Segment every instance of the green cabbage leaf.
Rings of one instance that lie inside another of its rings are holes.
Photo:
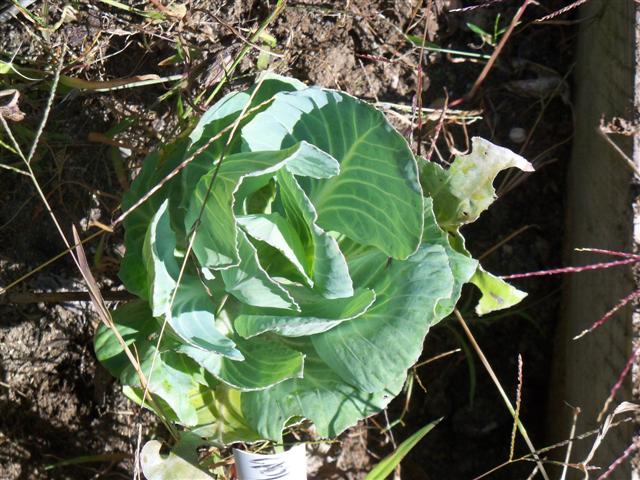
[[[483,292],[480,314],[514,304],[525,295],[484,271],[465,249],[460,227],[475,220],[494,200],[493,180],[500,170],[511,167],[530,170],[528,161],[483,139],[474,139],[472,153],[457,158],[448,170],[415,156],[404,139],[375,107],[342,92],[305,85],[293,79],[267,74],[247,91],[230,93],[205,113],[190,134],[150,155],[122,202],[125,210],[143,201],[125,220],[125,248],[120,274],[125,287],[139,298],[113,311],[113,323],[141,363],[157,413],[204,438],[221,443],[266,439],[281,441],[284,429],[304,418],[313,422],[320,437],[333,437],[361,419],[380,411],[401,391],[409,368],[418,360],[428,329],[452,313],[464,284],[473,281]],[[124,385],[126,394],[140,403],[145,391],[112,330],[100,326],[94,339],[98,359]]]

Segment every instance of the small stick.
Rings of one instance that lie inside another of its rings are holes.
[[[68,291],[66,292],[11,292],[0,296],[0,305],[5,304],[23,304],[46,303],[85,302],[92,301],[90,291]],[[132,294],[126,291],[101,291],[101,294],[105,301],[126,301],[136,298]]]
[[[491,69],[492,69],[497,59],[513,32],[515,28],[526,9],[534,0],[525,0],[514,16],[507,30],[494,50],[490,58],[474,83],[470,91],[462,98],[452,102],[451,107],[455,106],[474,97]]]
[[[417,155],[421,155],[421,138],[423,123],[423,119],[422,117],[423,113],[422,109],[423,103],[422,99],[423,89],[423,75],[424,45],[425,47],[428,27],[428,20],[432,5],[432,0],[429,0],[425,14],[424,28],[420,52],[420,56],[417,69],[417,86],[416,99],[418,115],[417,141],[416,150]]]
[[[602,125],[596,129],[597,133],[618,153],[625,162],[625,163],[635,174],[640,179],[640,169],[634,162],[608,135],[603,129]]]

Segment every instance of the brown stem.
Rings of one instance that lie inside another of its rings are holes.
[[[9,292],[0,296],[0,305],[5,304],[22,304],[45,303],[60,303],[78,301],[91,301],[90,293],[87,291],[70,291],[66,292]],[[102,291],[101,293],[105,301],[128,301],[136,297],[127,291]]]

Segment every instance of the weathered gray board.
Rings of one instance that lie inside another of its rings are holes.
[[[567,222],[565,246],[565,265],[576,265],[607,261],[612,258],[573,251],[577,247],[596,247],[629,252],[634,251],[634,203],[633,174],[621,156],[596,132],[601,118],[620,117],[629,120],[637,120],[637,34],[636,5],[634,0],[590,0],[580,9],[581,20],[574,81],[575,131],[573,152],[567,179]],[[551,442],[568,438],[571,423],[572,411],[565,403],[582,408],[577,433],[597,427],[596,418],[630,354],[633,336],[631,307],[624,310],[603,327],[578,341],[571,340],[637,287],[630,268],[618,267],[614,269],[568,275],[565,280],[562,315],[554,346],[555,350],[548,419]],[[631,444],[632,429],[612,430],[595,458],[594,464],[607,467]],[[631,137],[618,135],[610,137],[638,164],[638,152]],[[573,462],[583,461],[593,442],[593,438],[574,444]],[[631,466],[626,462],[609,478],[631,479]],[[629,378],[617,396],[615,404],[622,400],[631,400],[631,383]]]

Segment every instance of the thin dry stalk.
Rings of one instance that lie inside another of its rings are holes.
[[[586,252],[602,254],[615,256],[627,258],[635,258],[640,259],[640,255],[635,254],[626,252],[622,252],[609,250],[597,248],[576,248],[575,251],[582,252]]]
[[[478,257],[478,261],[482,262],[481,261],[489,256],[498,249],[513,239],[527,230],[533,226],[531,225],[525,225],[501,240],[491,247]]]
[[[502,279],[507,280],[540,276],[544,276],[571,273],[576,273],[593,270],[604,269],[636,263],[640,262],[640,260],[636,258],[629,258],[624,260],[608,262],[598,263],[577,267],[568,267],[523,273],[501,276]]]
[[[500,382],[483,352],[459,311],[455,308],[454,313],[456,317],[486,370],[499,392],[507,408],[517,424],[518,430],[522,436],[538,466],[541,474],[545,480],[549,480],[549,477],[539,456],[531,441],[526,429],[523,424],[516,416],[515,410],[504,390]]]
[[[507,30],[494,50],[490,58],[472,86],[471,90],[467,93],[463,99],[468,101],[475,96],[486,77],[492,68],[501,52],[511,36],[515,28],[526,9],[534,0],[525,0],[514,16]]]
[[[497,4],[502,3],[506,0],[484,0],[484,2],[476,5],[473,5],[465,7],[458,8],[450,10],[450,12],[466,12],[482,8],[484,8]]]
[[[621,464],[637,449],[637,445],[634,440],[625,450],[620,457],[617,458],[608,468],[604,473],[597,478],[597,480],[604,480],[610,476],[617,467]]]
[[[431,139],[431,145],[429,150],[425,158],[427,162],[430,162],[434,151],[436,147],[436,144],[442,130],[446,116],[449,99],[447,92],[445,88],[445,100],[442,112],[436,126],[435,131]]]
[[[577,465],[585,474],[584,479],[588,480],[589,474],[589,465],[593,458],[595,453],[602,443],[609,430],[614,426],[613,424],[615,417],[623,413],[632,413],[636,414],[640,410],[640,406],[636,404],[628,402],[622,402],[614,411],[613,413],[607,416],[600,428],[592,447],[584,461]]]
[[[538,456],[568,445],[573,442],[585,439],[597,435],[601,433],[601,428],[596,428],[568,439],[542,448],[536,451]],[[513,463],[516,463],[524,461],[532,461],[532,455],[529,453],[510,461],[506,461],[501,464],[494,467],[473,479],[474,480],[481,480],[491,475],[505,467]],[[616,427],[622,424],[634,421],[634,419],[630,417],[611,423],[610,428]],[[577,464],[568,464],[569,468],[577,469],[583,471]],[[546,459],[544,463],[564,465],[560,462],[554,462]],[[537,473],[537,466],[535,471]]]
[[[63,45],[62,51],[61,51],[57,67],[55,71],[50,93],[43,115],[27,158],[27,163],[31,162],[35,154],[41,136],[43,132],[51,110],[57,89],[66,52],[66,45]]]
[[[422,38],[422,43],[420,49],[420,56],[417,68],[417,83],[416,100],[418,115],[417,142],[416,149],[417,156],[421,154],[421,139],[423,123],[422,113],[423,99],[422,101],[423,87],[423,76],[424,46],[426,43],[429,15],[431,11],[433,0],[429,0],[424,17],[424,27]]]
[[[635,363],[636,358],[640,352],[640,343],[634,350],[631,355],[627,361],[616,382],[612,388],[610,394],[605,402],[603,407],[597,418],[597,422],[601,422],[604,415],[608,409],[616,394],[621,387],[624,380]]]
[[[0,296],[0,305],[5,304],[20,304],[51,303],[82,302],[92,301],[91,292],[87,291],[66,291],[62,292],[22,292],[8,293]],[[101,294],[105,301],[127,301],[136,298],[127,291],[121,290],[119,291],[101,291]]]
[[[565,456],[563,468],[560,480],[565,480],[568,470],[573,444],[573,439],[575,435],[575,432],[577,424],[577,420],[580,413],[580,407],[573,408],[574,412],[572,420],[572,424],[569,436],[570,440],[567,446],[567,450]]]
[[[535,20],[534,23],[540,23],[549,20],[553,19],[566,13],[589,1],[590,0],[577,0],[571,4],[566,6],[543,17]]]
[[[441,353],[434,356],[417,364],[412,367],[415,369],[433,362],[451,355],[462,351],[462,349],[461,348],[457,348],[452,350]]]
[[[625,297],[617,304],[607,312],[598,320],[589,327],[573,338],[574,341],[593,331],[601,326],[612,317],[617,312],[625,306],[640,296],[640,289],[631,293]],[[633,260],[638,261],[637,258]]]
[[[517,425],[519,420],[520,411],[522,395],[523,377],[523,360],[521,354],[518,354],[518,382],[516,392],[516,402],[514,420],[511,436],[509,459],[509,461],[512,461],[514,457],[515,445],[517,429]]]
[[[99,231],[94,233],[80,242],[72,245],[61,252],[20,277],[4,287],[0,287],[0,295],[4,295],[8,291],[32,276],[66,255],[70,253],[81,244],[88,242],[107,232],[104,231]]]
[[[597,133],[618,153],[625,163],[629,168],[636,176],[636,177],[640,178],[640,169],[635,163],[609,136],[604,130],[604,125],[601,124],[600,126],[596,128]]]

